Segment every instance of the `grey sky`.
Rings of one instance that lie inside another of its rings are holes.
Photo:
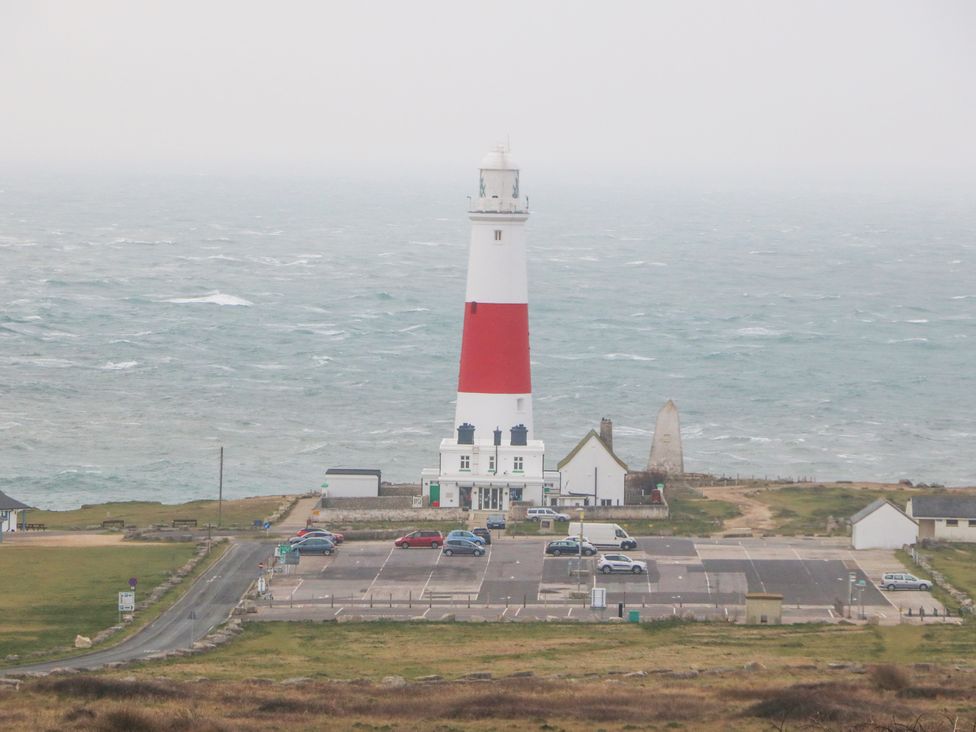
[[[507,133],[524,167],[555,176],[670,174],[677,171],[779,173],[797,170],[867,172],[916,171],[965,175],[976,168],[976,2],[500,2],[316,3],[168,2],[0,2],[0,164],[100,165],[187,170],[400,170],[408,166],[440,169],[470,162]]]

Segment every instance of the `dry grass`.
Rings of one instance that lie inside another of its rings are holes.
[[[24,683],[20,692],[0,693],[0,727],[4,730],[65,730],[205,732],[312,729],[448,730],[466,732],[502,729],[562,730],[566,732],[644,730],[670,728],[693,730],[760,730],[777,729],[950,730],[970,730],[976,722],[976,679],[972,674],[947,677],[942,671],[925,675],[926,686],[907,687],[897,694],[878,689],[870,678],[846,675],[795,682],[781,673],[676,679],[654,676],[631,678],[606,675],[577,680],[525,677],[491,680],[395,684],[325,681],[277,685],[266,680],[227,682],[124,678],[104,674],[45,679]],[[906,691],[937,688],[944,691],[936,697]]]

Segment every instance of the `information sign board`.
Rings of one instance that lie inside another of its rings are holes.
[[[135,610],[135,592],[118,592],[118,608],[119,612],[131,612]]]

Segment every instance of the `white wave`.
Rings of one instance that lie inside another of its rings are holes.
[[[915,342],[928,342],[928,338],[920,337],[915,338],[895,339],[890,339],[885,342],[888,344],[908,343]]]
[[[618,353],[604,354],[604,358],[610,360],[622,360],[645,361],[652,361],[657,360],[653,357],[647,357],[634,354]]]
[[[322,366],[327,364],[333,361],[333,358],[328,356],[314,356],[313,360],[318,366]]]
[[[645,260],[633,260],[635,261],[624,262],[625,266],[639,266],[645,264]]]
[[[952,296],[951,299],[956,300],[976,299],[976,295],[958,295],[956,296]]]
[[[12,429],[22,426],[21,423],[10,421],[12,422],[6,422],[0,423],[0,431]]]
[[[739,329],[735,332],[737,335],[750,337],[754,336],[763,337],[773,337],[782,335],[782,332],[762,327],[748,327]]]
[[[27,361],[34,365],[46,368],[68,368],[81,365],[77,362],[65,359],[53,358],[40,358]]]
[[[218,292],[215,292],[204,296],[183,298],[174,298],[163,301],[178,304],[195,304],[199,303],[220,305],[227,306],[252,306],[253,303],[245,299],[235,296]]]
[[[133,368],[138,365],[138,361],[113,362],[109,361],[100,368],[103,370],[125,370]]]
[[[417,324],[400,329],[397,331],[402,333],[411,332],[426,326],[423,324]]]
[[[253,367],[263,370],[286,370],[289,368],[287,365],[275,363],[268,364],[252,364]]]
[[[644,312],[637,312],[629,314],[629,317],[642,317],[646,315],[646,313]]]
[[[904,322],[912,324],[924,324],[929,322],[929,320],[927,319],[910,319]]]

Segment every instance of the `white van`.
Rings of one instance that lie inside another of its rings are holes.
[[[626,531],[617,524],[611,523],[582,522],[582,534],[595,546],[599,547],[625,550],[638,548],[636,540],[629,536]],[[578,537],[581,532],[581,522],[568,522],[568,535]]]

